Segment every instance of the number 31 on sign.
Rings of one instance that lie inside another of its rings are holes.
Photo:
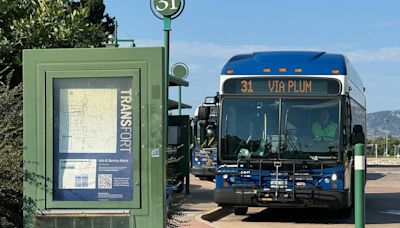
[[[182,5],[182,1],[184,0],[153,0],[153,3],[156,10],[158,12],[162,15],[166,17],[170,17],[178,13]]]

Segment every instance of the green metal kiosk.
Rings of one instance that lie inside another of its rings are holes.
[[[163,71],[164,49],[160,47],[148,48],[53,49],[43,50],[25,50],[23,54],[24,112],[24,200],[24,227],[72,227],[99,228],[164,227],[166,215],[165,194],[166,140],[167,130],[165,126],[166,118],[165,90],[167,81]]]

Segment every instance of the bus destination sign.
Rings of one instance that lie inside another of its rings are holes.
[[[286,94],[291,95],[291,94],[312,95],[338,95],[340,92],[340,82],[334,79],[325,79],[317,78],[313,79],[307,78],[308,79],[302,78],[236,78],[232,79],[229,79],[224,83],[223,88],[223,92],[229,94],[267,94],[271,95],[275,94],[282,95]]]

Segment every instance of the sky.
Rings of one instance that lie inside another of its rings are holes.
[[[400,69],[400,0],[394,0],[281,0],[186,0],[185,8],[180,16],[172,21],[171,42],[171,65],[177,62],[183,62],[189,66],[188,80],[191,86],[182,90],[182,101],[196,107],[208,96],[213,96],[219,89],[219,77],[222,67],[229,58],[237,54],[250,53],[255,51],[302,50],[323,51],[344,54],[349,58],[361,77],[366,88],[367,112],[373,112],[400,109],[400,76],[398,66]],[[118,38],[134,38],[138,47],[163,46],[163,21],[154,16],[150,8],[150,0],[104,0],[106,12],[117,19],[119,25]],[[177,101],[177,89],[172,89],[169,96]],[[183,112],[192,115],[194,110],[190,109]]]

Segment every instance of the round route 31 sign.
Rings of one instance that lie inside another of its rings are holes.
[[[154,14],[161,19],[163,17],[168,17],[175,18],[180,15],[180,14],[183,10],[185,2],[184,0],[150,0],[151,6],[151,8]]]

